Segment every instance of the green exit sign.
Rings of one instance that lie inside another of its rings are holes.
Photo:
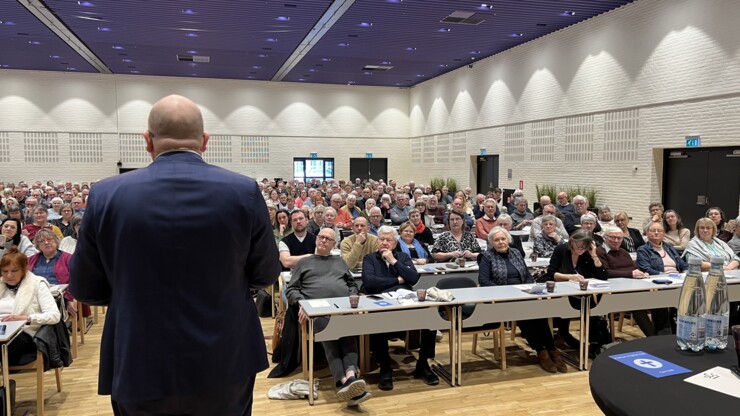
[[[701,140],[700,136],[686,136],[686,147],[700,147],[701,145]]]

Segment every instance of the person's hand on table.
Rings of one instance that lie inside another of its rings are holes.
[[[1,321],[3,322],[14,321],[27,321],[29,316],[25,315],[15,315],[11,314],[4,317],[3,317]]]
[[[574,274],[569,275],[569,280],[579,282],[585,281],[588,280],[583,277],[585,276],[583,276],[578,273]]]
[[[634,269],[632,272],[632,277],[638,279],[643,279],[648,277],[649,275],[648,273],[640,271],[639,269]]]

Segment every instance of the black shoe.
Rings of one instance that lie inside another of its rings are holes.
[[[382,372],[380,375],[378,386],[379,389],[384,391],[388,391],[393,390],[393,383],[392,372],[388,371],[390,372]]]
[[[427,366],[421,366],[416,369],[414,373],[414,379],[422,379],[423,382],[428,385],[439,385],[439,379],[437,375]]]
[[[371,398],[372,396],[370,392],[366,391],[362,393],[362,394],[352,398],[347,402],[347,407],[355,407],[359,405],[361,403]]]
[[[341,387],[337,394],[340,399],[347,401],[353,398],[358,396],[365,391],[366,387],[365,381],[361,379],[357,379],[354,377],[349,377],[346,381]]]

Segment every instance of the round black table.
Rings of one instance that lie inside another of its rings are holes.
[[[589,382],[592,395],[599,408],[607,415],[653,416],[662,415],[694,415],[698,416],[740,414],[740,399],[683,381],[687,378],[717,366],[728,367],[737,364],[737,357],[734,347],[734,341],[730,339],[726,350],[712,353],[708,352],[690,353],[680,351],[676,346],[675,335],[646,338],[618,344],[601,353],[592,364],[589,375]],[[642,351],[690,370],[692,372],[661,378],[655,378],[615,360],[609,356],[635,351]]]

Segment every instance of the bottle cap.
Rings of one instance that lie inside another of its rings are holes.
[[[713,264],[720,264],[720,265],[724,264],[724,261],[722,257],[716,256],[712,256],[710,259],[710,263]]]
[[[700,258],[692,256],[691,258],[690,256],[688,263],[691,265],[701,265],[702,261]]]

